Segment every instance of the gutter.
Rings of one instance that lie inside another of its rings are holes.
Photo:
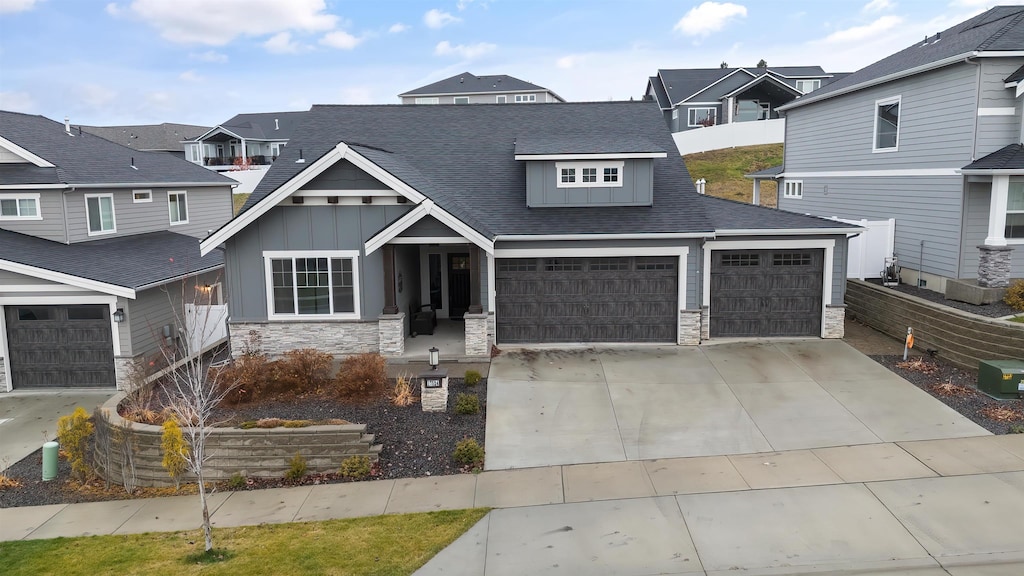
[[[633,240],[656,239],[678,239],[715,238],[715,232],[693,232],[691,233],[661,233],[639,234],[573,234],[551,235],[496,235],[493,242],[542,241],[558,241],[567,240],[571,241],[586,240]]]
[[[719,229],[715,231],[717,236],[760,236],[783,235],[807,235],[830,234],[842,234],[861,233],[867,230],[866,228],[852,225],[848,227],[838,228],[793,229]]]
[[[155,188],[197,187],[216,187],[229,186],[234,187],[238,185],[237,180],[233,183],[225,182],[152,182],[127,183],[123,182],[117,183],[107,183],[77,184],[73,185],[71,189],[126,188],[138,188],[142,187]]]

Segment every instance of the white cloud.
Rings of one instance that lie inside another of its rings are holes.
[[[111,2],[105,6],[105,11],[111,16],[115,17],[119,17],[124,13],[120,6],[115,3]]]
[[[473,1],[474,0],[458,0],[457,4],[457,8],[460,12],[461,11],[465,10]]]
[[[895,7],[895,4],[889,0],[872,0],[862,8],[862,12],[879,12],[891,9]]]
[[[187,82],[202,82],[205,78],[200,75],[194,70],[188,70],[182,73],[177,77],[181,80]]]
[[[164,0],[133,0],[129,7],[133,14],[158,29],[165,39],[180,43],[193,43],[222,46],[239,36],[258,36],[289,31],[319,32],[333,29],[338,22],[338,17],[327,13],[324,0],[291,0],[284,2],[277,0],[219,0],[212,2],[205,0],[178,0],[171,2]]]
[[[117,92],[95,83],[87,83],[79,86],[77,92],[79,100],[83,103],[92,108],[101,108],[114,101],[117,96]]]
[[[567,55],[556,60],[556,66],[560,69],[571,69],[581,63],[584,57],[579,55]]]
[[[409,26],[403,23],[396,23],[391,26],[388,30],[388,32],[393,34],[398,33],[404,32],[410,28]]]
[[[189,58],[203,62],[216,63],[228,63],[228,55],[211,50],[200,53],[190,53]]]
[[[39,0],[0,0],[0,13],[12,13],[26,11],[33,9],[38,1]]]
[[[729,2],[723,3],[706,1],[691,10],[677,22],[673,29],[689,36],[705,37],[724,28],[730,21],[738,17],[747,17],[747,7]]]
[[[884,32],[892,29],[903,23],[903,18],[896,16],[888,15],[890,16],[883,16],[868,24],[849,28],[831,33],[823,41],[827,43],[849,43],[872,39],[877,37]]]
[[[366,104],[373,103],[372,90],[366,86],[358,86],[345,88],[339,91],[336,103],[343,104]]]
[[[344,31],[335,31],[327,34],[318,42],[322,45],[343,50],[352,50],[362,42],[365,38],[356,37]]]
[[[264,48],[269,52],[275,54],[290,54],[299,52],[301,48],[299,43],[292,40],[290,32],[285,31],[276,34],[263,43]]]
[[[441,41],[436,45],[434,53],[439,56],[444,56],[455,55],[467,60],[471,60],[495,50],[498,47],[494,44],[483,42],[465,45],[454,45],[447,41]]]
[[[450,24],[460,22],[461,18],[456,17],[449,13],[436,9],[432,9],[424,14],[423,19],[426,26],[433,29],[439,29]]]
[[[34,112],[36,105],[34,100],[28,92],[0,92],[0,109],[21,112]]]
[[[175,100],[173,96],[169,93],[161,91],[146,93],[144,97],[146,102],[149,106],[161,109],[168,109],[172,108]]]

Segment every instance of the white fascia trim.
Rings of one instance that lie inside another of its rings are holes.
[[[133,289],[92,280],[68,274],[52,271],[7,260],[0,259],[0,269],[55,282],[112,295],[132,299],[136,298],[136,291]]]
[[[1024,175],[1024,169],[994,169],[990,170],[980,169],[964,169],[959,171],[960,174],[967,175],[984,175],[988,176],[995,175]]]
[[[796,171],[792,172],[787,171],[780,174],[776,178],[852,177],[911,177],[934,176],[959,176],[961,171],[959,168],[936,168],[934,169],[905,169],[883,170],[860,170],[838,171],[803,172]]]
[[[482,235],[435,204],[427,198],[418,206],[366,242],[364,246],[365,253],[369,255],[396,237],[402,232],[424,217],[430,215],[459,234],[468,241],[481,248],[488,254],[493,254],[494,249],[493,242]]]
[[[390,240],[390,244],[466,244],[471,242],[467,239],[460,236],[447,236],[443,237],[396,237]]]
[[[689,252],[689,246],[657,246],[655,247],[590,247],[568,248],[509,248],[495,249],[494,258],[562,258],[585,257],[616,257],[639,256],[686,256]]]
[[[723,103],[720,101],[709,101],[705,102],[701,101],[696,101],[694,102],[690,102],[680,103],[679,106],[685,106],[689,107],[698,106],[718,106]]]
[[[69,187],[65,184],[14,184],[10,185],[0,185],[0,190],[25,190],[48,189],[65,189]]]
[[[234,187],[238,185],[238,182],[152,182],[130,183],[121,182],[119,183],[107,183],[71,184],[67,186],[73,189],[109,189],[114,188],[118,189],[125,188],[135,189],[144,188],[184,188],[207,187]]]
[[[663,158],[667,157],[667,152],[641,152],[639,153],[614,153],[592,154],[581,153],[571,154],[539,154],[535,155],[527,154],[518,154],[514,156],[515,160],[605,160],[628,159],[644,159]]]
[[[755,85],[762,80],[769,80],[779,86],[784,88],[797,95],[803,94],[793,87],[780,80],[773,75],[767,73],[757,77],[756,77],[746,84],[722,96],[722,98],[726,98],[731,97]]]
[[[38,167],[55,167],[53,164],[39,156],[11,141],[1,136],[0,137],[0,146],[4,147],[20,157]]]
[[[661,233],[639,234],[574,234],[552,235],[497,235],[494,241],[558,241],[565,240],[569,241],[588,240],[632,240],[655,239],[678,239],[711,238],[716,235],[712,232],[693,232],[691,233]]]
[[[781,235],[789,235],[846,234],[863,232],[867,228],[851,226],[842,228],[820,228],[798,229],[716,229],[716,237],[727,236],[758,236]]]
[[[197,138],[193,141],[198,143],[219,131],[241,140],[242,138],[238,135],[234,133],[220,125],[218,125],[211,129],[207,132]]]
[[[1017,113],[1015,107],[979,107],[977,111],[978,116],[1013,116]]]
[[[398,197],[403,196],[394,190],[386,190],[376,189],[374,190],[301,190],[292,194],[292,196],[309,197],[325,197],[330,196],[347,197],[363,197],[367,196],[378,197]]]
[[[698,95],[735,74],[743,72],[754,78],[756,75],[743,68],[739,68],[712,83],[702,88],[701,89],[680,101],[676,105],[686,103],[686,101]]]
[[[968,58],[979,57],[982,53],[977,52],[967,52],[961,54],[884,76],[848,87],[817,96],[812,96],[808,98],[800,98],[775,109],[785,111],[860,90],[873,86],[936,69],[961,62]]]
[[[976,53],[976,56],[984,58],[989,57],[1001,58],[1008,57],[1020,57],[1024,56],[1024,51],[983,51]]]
[[[342,148],[343,155],[341,159],[347,160],[356,166],[414,203],[420,203],[427,199],[425,196],[407,184],[346,145],[342,142],[337,146]]]

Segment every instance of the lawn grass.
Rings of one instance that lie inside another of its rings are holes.
[[[1024,323],[1024,315],[1019,315],[1009,319],[1010,321],[1020,323]]]
[[[243,194],[232,194],[233,204],[233,214],[237,215],[248,198],[249,198],[250,194],[247,193]]]
[[[705,194],[750,203],[752,195],[752,180],[743,177],[746,174],[781,164],[783,160],[783,147],[782,143],[725,149],[687,155],[683,157],[691,176],[695,180],[703,178],[707,181]],[[762,181],[761,188],[762,205],[775,206],[777,195],[776,183],[772,181]]]
[[[0,542],[0,571],[7,576],[58,574],[66,576],[175,574],[180,575],[290,574],[375,575],[386,576],[411,574],[483,517],[488,509],[475,509],[311,522],[214,529],[213,540],[217,556],[202,559],[203,541],[201,530],[133,535]]]

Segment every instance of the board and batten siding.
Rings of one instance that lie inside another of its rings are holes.
[[[366,241],[410,210],[411,205],[328,205],[324,206],[280,206],[273,208],[228,241],[225,256],[226,275],[232,321],[267,321],[267,289],[263,255],[265,251],[359,250],[359,284],[360,316],[363,320],[376,320],[383,308],[383,263],[382,250],[378,250],[368,256],[362,251]]]
[[[8,219],[0,220],[0,228],[57,242],[66,242],[63,199],[64,192],[60,190],[5,190],[0,193],[0,197],[39,193],[39,212],[43,219]]]
[[[136,356],[144,354],[152,354],[158,351],[163,337],[163,327],[169,324],[177,328],[172,332],[182,339],[187,339],[187,335],[179,333],[177,329],[186,329],[182,326],[184,310],[183,302],[195,302],[197,295],[197,287],[208,284],[212,285],[221,282],[223,288],[223,270],[217,270],[137,292],[135,300],[119,299],[119,305],[125,309],[127,320],[119,331],[122,338],[122,356]],[[126,346],[125,337],[130,340]]]
[[[617,187],[558,187],[559,174],[554,161],[526,161],[527,193],[527,203],[531,208],[552,207],[614,206],[650,206],[653,202],[653,161],[649,159],[626,159],[620,176],[622,185]],[[602,177],[599,169],[598,179]]]
[[[133,189],[119,189],[79,191],[68,193],[66,200],[69,237],[70,242],[77,242],[160,231],[168,231],[204,239],[210,230],[216,230],[232,217],[231,189],[226,187],[183,188],[156,188],[139,190],[151,190],[152,202],[133,202]],[[116,232],[89,236],[88,229],[85,194],[109,194],[113,195]],[[171,225],[168,198],[168,191],[185,191],[187,195],[188,223]]]
[[[979,259],[978,246],[983,244],[988,232],[989,208],[991,193],[991,183],[973,182],[968,184],[963,222],[963,233],[961,249],[961,257],[960,278],[977,278]],[[1024,278],[1024,245],[1016,244],[1010,244],[1014,249],[1011,255],[1011,278]]]

